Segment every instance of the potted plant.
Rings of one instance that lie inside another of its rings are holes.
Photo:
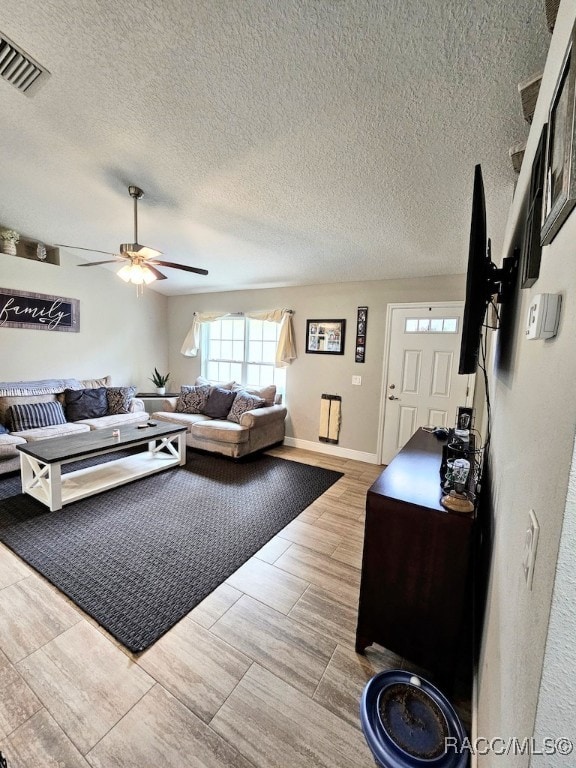
[[[170,373],[165,374],[167,375],[160,374],[156,367],[153,374],[153,375],[150,379],[153,383],[156,388],[156,392],[160,395],[164,395],[166,391],[166,385],[169,379]]]
[[[17,255],[17,250],[16,246],[21,236],[16,231],[8,229],[4,229],[0,231],[0,238],[2,241],[2,253],[10,255]]]

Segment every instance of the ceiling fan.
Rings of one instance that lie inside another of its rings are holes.
[[[81,267],[88,267],[121,261],[128,261],[117,273],[125,282],[130,282],[137,285],[137,294],[141,295],[144,284],[148,284],[156,280],[167,279],[167,276],[158,270],[157,266],[168,267],[207,276],[209,272],[205,269],[193,267],[159,259],[162,255],[160,251],[138,243],[138,200],[142,198],[144,194],[139,187],[131,185],[127,188],[134,201],[134,241],[130,243],[121,243],[119,253],[115,253],[82,247],[59,244],[56,247],[71,248],[114,256],[114,259],[80,264]]]

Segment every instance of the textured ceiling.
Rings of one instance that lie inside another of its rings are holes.
[[[542,0],[306,0],[137,0],[2,0],[0,30],[52,73],[48,82],[31,98],[0,80],[0,133],[2,140],[0,223],[40,240],[113,251],[132,238],[132,202],[126,188],[135,183],[146,191],[139,209],[139,241],[163,251],[165,259],[209,269],[207,278],[166,269],[169,279],[154,284],[155,289],[167,294],[459,273],[465,271],[474,163],[483,163],[489,230],[498,255],[515,178],[508,155],[509,147],[527,137],[528,126],[522,119],[517,84],[543,69],[549,41]],[[74,258],[63,259],[64,268],[74,268]],[[104,257],[70,252],[93,261]]]

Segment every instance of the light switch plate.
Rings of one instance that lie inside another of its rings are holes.
[[[525,578],[528,589],[532,590],[532,585],[539,531],[539,525],[534,510],[530,508],[528,526],[526,530],[522,564]]]
[[[352,378],[352,385],[355,385],[360,386],[362,382],[362,377],[359,375],[353,375]]]

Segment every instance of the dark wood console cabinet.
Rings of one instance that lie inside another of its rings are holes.
[[[448,681],[453,679],[459,649],[470,649],[465,619],[471,600],[471,573],[474,515],[450,512],[440,504],[441,492],[439,472],[444,441],[420,428],[367,492],[365,533],[356,643],[356,651],[362,653],[367,646],[375,642]]]

